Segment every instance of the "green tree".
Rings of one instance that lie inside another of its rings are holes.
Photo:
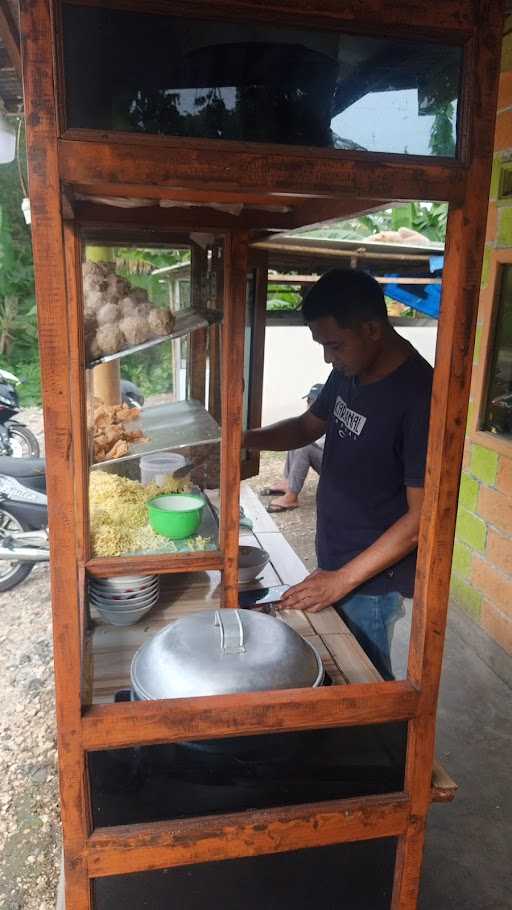
[[[20,179],[18,166],[22,175],[27,171],[22,133],[20,144],[20,165],[16,162],[0,165],[0,365],[28,380],[21,390],[21,403],[40,403],[39,351],[38,346],[31,235],[21,211],[21,204],[24,194]]]
[[[454,106],[452,102],[446,102],[440,106],[434,117],[429,143],[430,149],[433,155],[439,156],[454,157],[455,153],[455,142],[453,132]]]

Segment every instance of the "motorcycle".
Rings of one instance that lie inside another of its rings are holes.
[[[0,455],[0,592],[11,590],[27,578],[36,563],[49,561],[48,510],[46,490],[45,461],[41,458],[22,458]],[[145,398],[135,384],[123,380],[121,384],[122,401],[132,407],[142,407]]]
[[[10,456],[35,458],[39,457],[40,451],[38,440],[32,432],[20,422],[13,419],[20,410],[19,400],[16,388],[22,381],[12,373],[0,368],[0,456]]]
[[[0,592],[4,592],[12,589],[26,579],[37,562],[45,562],[49,561],[48,514],[46,488],[45,463],[42,458],[19,458],[7,456],[0,456]]]

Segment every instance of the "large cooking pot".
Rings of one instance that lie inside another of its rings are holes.
[[[131,678],[133,697],[138,700],[149,700],[214,695],[270,690],[315,687],[323,685],[324,669],[320,658],[314,647],[283,621],[267,614],[245,610],[222,609],[214,611],[202,611],[183,618],[164,628],[137,651],[132,661]],[[193,747],[212,752],[249,752],[252,747],[251,738],[235,738],[204,741]],[[258,740],[258,752],[264,739],[260,736]],[[275,742],[275,737],[264,738]]]

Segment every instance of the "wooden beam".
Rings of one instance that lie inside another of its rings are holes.
[[[292,285],[315,284],[319,279],[321,275],[297,275],[269,274],[268,281],[268,285],[277,284],[288,284]],[[374,276],[374,280],[378,283],[383,284],[412,285],[442,285],[442,279],[436,278],[422,278],[412,277],[396,278],[392,277]]]
[[[11,9],[7,0],[0,0],[0,38],[5,48],[10,61],[20,81],[22,77],[22,71],[20,47],[20,37],[18,28],[12,14]]]
[[[472,6],[467,0],[432,0],[427,4],[380,3],[373,0],[345,0],[340,4],[339,0],[315,0],[306,4],[297,0],[273,0],[263,5],[259,0],[217,0],[213,3],[199,0],[144,0],[144,12],[151,14],[216,18],[239,18],[275,24],[277,17],[282,22],[290,21],[296,28],[302,25],[332,28],[352,27],[355,21],[378,33],[391,26],[394,35],[406,29],[419,39],[427,34],[453,41],[455,35],[465,36],[474,26],[476,19]],[[120,9],[140,11],[140,0],[109,0],[109,6]],[[94,7],[104,5],[105,0],[66,0],[67,4]]]
[[[215,192],[215,202],[228,205],[244,203],[249,206],[286,207],[295,205],[307,198],[308,194],[298,191],[291,194],[276,193],[246,192],[242,198],[236,187],[229,190]],[[185,190],[173,188],[172,193],[166,192],[161,193],[158,187],[148,186],[132,186],[132,198],[137,198],[149,201],[153,199],[170,198],[177,202],[181,201],[185,204],[195,202],[207,207],[212,203],[210,189],[203,189],[199,186],[189,187]],[[120,197],[119,183],[98,182],[94,187],[94,193],[89,186],[75,184],[75,192],[80,198],[76,202],[81,202],[85,205],[97,204],[97,198]],[[75,138],[71,130],[66,133],[67,139],[76,138],[81,142],[86,140],[97,141],[98,137],[97,132],[80,130]],[[136,135],[128,134],[134,143],[141,138]],[[153,137],[142,137],[146,139]]]
[[[88,561],[85,567],[89,575],[100,578],[121,576],[129,574],[167,574],[179,572],[197,572],[222,570],[224,563],[223,553],[217,551],[196,551],[163,555],[129,556],[106,558],[97,557]]]
[[[466,176],[464,167],[456,163],[437,163],[432,160],[403,156],[309,150],[291,147],[282,153],[274,146],[207,140],[202,141],[149,136],[135,137],[131,134],[109,133],[103,141],[60,139],[59,154],[61,177],[65,183],[92,189],[102,183],[116,189],[116,194],[128,197],[138,194],[144,197],[170,195],[176,190],[182,191],[199,183],[208,184],[211,203],[217,201],[217,192],[238,191],[241,202],[245,193],[293,193],[298,186],[304,194],[342,198],[358,196],[387,204],[390,199],[413,201],[420,199],[461,202],[464,195]]]
[[[400,253],[374,252],[365,245],[365,241],[361,241],[361,248],[347,249],[336,249],[335,247],[315,246],[313,240],[308,241],[304,239],[304,245],[300,245],[296,242],[297,238],[288,237],[277,240],[270,238],[254,242],[254,248],[268,250],[270,260],[274,256],[281,256],[288,253],[297,257],[305,257],[312,256],[326,258],[347,258],[383,260],[393,260],[406,262],[427,263],[433,254],[425,248],[425,254],[419,253],[412,254],[406,253]]]
[[[82,721],[83,743],[87,750],[94,750],[190,740],[201,740],[221,737],[255,735],[263,733],[280,732],[377,723],[410,719],[415,716],[419,692],[407,682],[382,682],[344,687],[337,686],[311,689],[258,692],[242,694],[93,706],[85,711]]]
[[[253,208],[245,209],[238,215],[216,210],[206,206],[196,205],[186,208],[167,208],[154,205],[130,209],[84,202],[75,203],[75,216],[81,225],[99,227],[118,227],[122,225],[129,225],[131,229],[135,227],[174,230],[198,230],[205,231],[247,228],[251,230],[280,232],[294,229],[296,220],[292,211],[277,212]]]
[[[226,235],[224,246],[224,316],[221,345],[222,414],[221,429],[221,462],[220,545],[224,553],[223,590],[223,606],[230,608],[239,607],[238,568],[240,521],[240,467],[242,432],[244,351],[245,343],[245,323],[249,244],[247,231],[236,231]]]
[[[89,874],[93,878],[239,858],[349,842],[396,836],[402,834],[407,827],[409,799],[405,793],[394,793],[383,796],[372,796],[229,814],[135,825],[99,828],[88,839],[86,851]]]

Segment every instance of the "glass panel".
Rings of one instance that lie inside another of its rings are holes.
[[[218,548],[217,506],[220,483],[220,363],[215,351],[211,325],[220,336],[222,315],[216,293],[217,263],[210,248],[202,249],[191,243],[179,247],[99,246],[98,241],[84,246],[83,265],[84,328],[88,376],[88,429],[90,472],[90,519],[92,554],[95,558],[156,553],[171,555]],[[178,498],[159,498],[175,494]]]
[[[289,805],[397,791],[402,789],[404,776],[406,724],[402,723],[254,736],[89,753],[89,764],[93,825],[100,826],[139,823]]]
[[[292,906],[296,910],[307,910],[319,906],[329,910],[340,908],[350,910],[390,910],[396,847],[396,838],[388,838],[228,861],[216,862],[142,873],[96,879],[94,883],[94,905],[97,910],[109,910],[118,906],[133,910],[146,907],[152,910],[168,910],[178,908],[189,910],[210,910],[221,906],[225,910],[279,910]]]
[[[244,382],[243,413],[242,422],[243,430],[247,430],[250,425],[250,410],[252,375],[254,322],[255,314],[255,301],[256,275],[252,271],[248,276],[247,284],[246,307],[245,335],[244,344]]]
[[[128,131],[168,135],[426,155],[454,157],[457,131],[457,102],[461,77],[462,49],[455,47],[402,39],[364,37],[329,31],[156,16],[156,15],[74,6],[64,8],[64,47],[68,127]]]
[[[501,274],[501,284],[499,295],[493,349],[493,357],[489,379],[489,389],[483,428],[505,437],[512,438],[512,266],[503,266]]]

